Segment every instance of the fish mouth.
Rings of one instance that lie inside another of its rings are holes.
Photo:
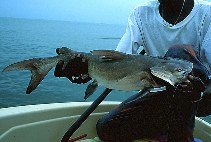
[[[192,83],[191,82],[189,79],[185,79],[184,81],[176,83],[174,86],[176,88],[180,88],[181,86],[185,87],[183,86],[187,86]]]

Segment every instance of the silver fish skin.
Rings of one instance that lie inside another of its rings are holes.
[[[142,90],[146,88],[152,88],[161,87],[154,80],[152,75],[156,76],[174,86],[176,84],[186,80],[188,75],[192,70],[193,64],[187,61],[175,59],[170,58],[166,59],[159,57],[155,57],[143,55],[136,55],[126,54],[119,52],[111,50],[95,50],[90,52],[92,53],[77,52],[65,47],[57,49],[57,51],[60,55],[52,57],[44,58],[37,58],[26,60],[12,64],[6,67],[3,71],[22,70],[30,70],[32,73],[31,80],[27,89],[25,93],[29,94],[36,88],[48,73],[60,60],[64,61],[64,67],[75,54],[81,54],[84,58],[88,60],[88,72],[91,78],[95,80],[95,86],[101,85],[107,88],[112,89],[126,91]],[[95,89],[95,87],[89,87]],[[94,91],[87,91],[90,92]]]

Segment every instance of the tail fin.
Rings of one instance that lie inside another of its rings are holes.
[[[46,63],[45,65],[45,60],[44,60],[40,58],[36,58],[32,59],[26,60],[19,62],[15,63],[8,66],[3,70],[3,72],[17,70],[30,70],[32,74],[31,77],[31,79],[27,88],[26,93],[26,94],[30,94],[40,83],[48,73],[54,66],[55,65],[48,64]]]

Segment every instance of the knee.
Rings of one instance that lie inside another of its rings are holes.
[[[124,142],[131,142],[131,140],[128,140],[126,136],[126,138],[124,137],[125,135],[125,129],[122,128],[121,121],[116,120],[112,120],[111,118],[106,115],[106,116],[102,117],[104,118],[99,119],[96,125],[96,128],[98,136],[102,141],[109,142],[115,142],[119,141]]]
[[[103,119],[102,117],[101,119],[99,119],[96,125],[97,134],[100,139],[104,141],[109,141],[107,142],[112,141],[112,136],[110,132],[112,132],[110,127],[109,126]]]
[[[106,116],[98,120],[97,125],[96,123],[96,128],[98,136],[102,141],[109,142],[132,142],[134,138],[138,137],[137,136],[136,133],[135,133],[137,129],[133,129],[133,128],[130,124],[132,123],[126,123],[130,121],[128,120],[123,121],[118,119],[117,120],[113,119],[109,119],[109,117],[106,117]]]

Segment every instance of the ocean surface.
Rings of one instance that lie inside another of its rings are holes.
[[[84,23],[78,23],[66,21],[38,20],[8,18],[0,18],[0,108],[25,105],[70,102],[83,102],[84,92],[88,84],[79,85],[70,83],[68,79],[64,78],[56,78],[53,74],[54,69],[50,71],[46,78],[41,83],[30,95],[26,95],[25,91],[30,79],[31,74],[30,71],[22,71],[2,72],[3,68],[12,63],[26,59],[38,57],[48,57],[56,55],[55,49],[59,47],[68,47],[76,51],[89,52],[90,50],[103,49],[115,49],[121,37],[125,31],[125,26],[119,25],[100,24]],[[113,101],[122,101],[137,92],[131,92],[114,91],[104,100]],[[99,87],[95,93],[85,101],[94,101],[103,91],[105,87]],[[204,118],[211,123],[211,116]]]

